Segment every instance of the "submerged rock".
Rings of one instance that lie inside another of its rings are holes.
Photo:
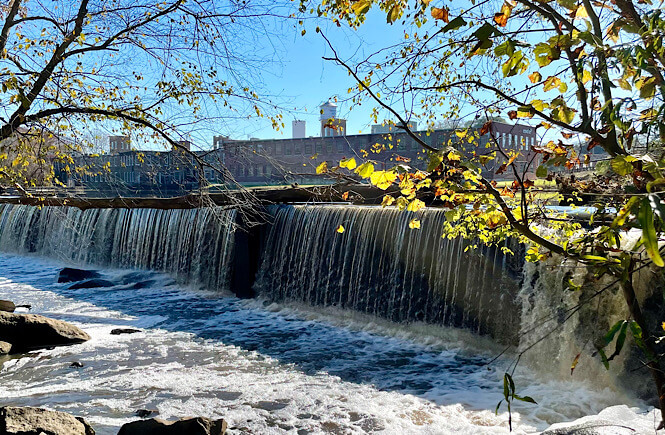
[[[140,409],[136,410],[135,415],[139,417],[144,418],[148,417],[152,415],[158,415],[160,411],[156,410],[143,409]]]
[[[55,346],[71,345],[84,342],[90,339],[89,335],[77,327],[66,322],[32,314],[15,314],[0,311],[0,340],[11,343],[11,352],[16,353]]]
[[[130,328],[116,328],[111,331],[110,334],[113,335],[130,334],[137,333],[141,332],[141,330]]]
[[[84,435],[94,435],[95,431],[92,428],[85,420],[63,412],[53,411],[40,408],[24,407],[0,407],[0,434],[32,435],[51,434]]]
[[[123,425],[117,435],[180,435],[184,434],[191,435],[222,435],[226,433],[227,427],[227,423],[223,419],[213,420],[202,417],[198,417],[173,421],[167,421],[155,418],[144,420],[139,420]]]
[[[97,271],[91,270],[87,270],[72,268],[64,268],[59,272],[57,282],[60,283],[75,282],[93,278],[99,278],[101,275]]]
[[[88,279],[83,281],[77,282],[69,287],[69,289],[86,289],[93,288],[112,287],[116,285],[116,284],[110,281],[102,279],[96,278]]]

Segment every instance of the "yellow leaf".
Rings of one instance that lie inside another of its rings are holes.
[[[413,199],[415,200],[411,201],[407,207],[407,210],[412,212],[416,212],[425,207],[425,203],[422,201],[418,199]]]
[[[528,76],[532,84],[533,82],[534,84],[540,82],[542,78],[542,75],[538,72],[534,72]]]
[[[356,15],[360,15],[366,13],[369,9],[371,5],[371,0],[359,0],[361,1],[357,1],[351,5],[351,7],[353,11]]]
[[[557,77],[551,76],[545,80],[544,87],[544,91],[548,91],[553,89],[558,88],[562,85],[562,81]]]
[[[376,171],[371,174],[370,179],[371,183],[382,190],[386,190],[397,178],[397,174],[392,171]]]
[[[325,161],[316,167],[316,174],[321,174],[327,172],[327,162]]]
[[[351,157],[353,158],[346,159],[342,159],[339,166],[343,168],[348,168],[346,169],[352,170],[356,168],[357,164],[355,158]]]
[[[447,159],[450,161],[460,161],[461,159],[461,155],[455,151],[450,151],[447,156]]]
[[[382,207],[386,207],[391,205],[393,204],[395,200],[392,196],[388,195],[385,195],[383,198],[381,205]]]
[[[582,83],[585,84],[591,80],[592,79],[592,75],[590,71],[586,70],[584,70],[582,77]]]
[[[401,196],[397,198],[396,203],[396,207],[401,211],[405,210],[409,204],[409,201],[405,198]]]
[[[370,177],[374,171],[374,166],[373,164],[369,162],[365,162],[356,168],[355,172],[359,175],[364,179]]]
[[[345,228],[340,224],[336,230],[337,232],[341,234],[342,233],[345,231]]]
[[[421,224],[420,220],[416,219],[414,219],[409,222],[409,228],[412,229],[420,229],[421,225]]]

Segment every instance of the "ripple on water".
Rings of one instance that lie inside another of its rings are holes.
[[[4,403],[55,408],[84,416],[102,433],[115,433],[121,424],[133,420],[136,409],[157,409],[162,419],[196,415],[226,418],[237,432],[256,433],[508,433],[506,414],[494,415],[493,408],[500,399],[500,368],[485,367],[496,348],[464,332],[446,330],[447,338],[435,338],[417,331],[407,339],[401,336],[408,328],[336,310],[297,308],[200,293],[177,287],[169,277],[150,272],[106,271],[105,275],[121,285],[109,288],[72,290],[54,280],[60,264],[35,258],[0,255],[0,297],[34,305],[34,311],[76,323],[93,337],[85,344],[35,353],[20,359],[5,359],[0,374]],[[514,417],[518,424],[517,433],[527,433],[546,426],[553,413],[544,414],[539,406],[524,405]],[[542,385],[533,381],[531,395],[556,389],[562,403],[569,392],[584,390],[578,385]],[[596,408],[579,409],[559,418],[571,418],[598,411],[610,401],[598,397],[593,398]],[[137,334],[112,336],[109,331],[122,326],[143,329]],[[149,286],[135,289],[132,283],[149,281]],[[72,360],[85,364],[82,368],[70,367]],[[557,409],[550,399],[548,406]]]

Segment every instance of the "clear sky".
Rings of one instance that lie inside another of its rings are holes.
[[[281,59],[281,63],[276,64],[263,74],[263,84],[281,99],[285,107],[291,109],[291,113],[284,113],[284,122],[286,126],[283,131],[275,131],[267,121],[261,122],[252,121],[238,122],[237,128],[222,133],[238,139],[245,139],[249,137],[266,138],[291,138],[291,120],[300,119],[307,121],[307,136],[319,136],[319,105],[331,98],[338,97],[338,117],[347,119],[347,134],[369,133],[371,105],[366,105],[349,112],[350,104],[344,101],[348,96],[347,89],[356,84],[344,68],[321,58],[332,54],[325,41],[315,30],[317,24],[342,57],[362,56],[370,54],[385,46],[403,39],[403,27],[388,25],[385,21],[385,16],[380,13],[370,14],[367,21],[359,30],[355,31],[319,20],[313,20],[303,24],[307,32],[303,37],[301,33],[302,28],[287,24],[280,30],[283,35],[276,49]]]

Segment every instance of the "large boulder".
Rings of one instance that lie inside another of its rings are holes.
[[[184,434],[191,435],[225,435],[227,428],[227,423],[222,419],[216,420],[200,417],[194,418],[183,419],[176,421],[167,421],[155,418],[144,420],[140,420],[125,424],[120,429],[117,435],[180,435]]]
[[[6,435],[14,434],[22,435],[60,434],[75,435],[93,435],[96,433],[84,419],[78,418],[66,413],[47,410],[39,408],[23,407],[0,407],[0,435]]]
[[[64,268],[59,272],[57,281],[58,283],[75,282],[93,278],[98,278],[101,276],[97,271],[91,270],[87,270],[72,268]]]
[[[77,282],[69,287],[69,289],[83,289],[96,288],[111,287],[117,285],[110,281],[102,279],[96,278],[86,280]]]
[[[47,318],[43,316],[31,314],[17,314],[0,311],[0,341],[11,343],[11,353],[18,353],[36,349],[81,343],[90,339],[89,335],[75,326],[63,321]]]

